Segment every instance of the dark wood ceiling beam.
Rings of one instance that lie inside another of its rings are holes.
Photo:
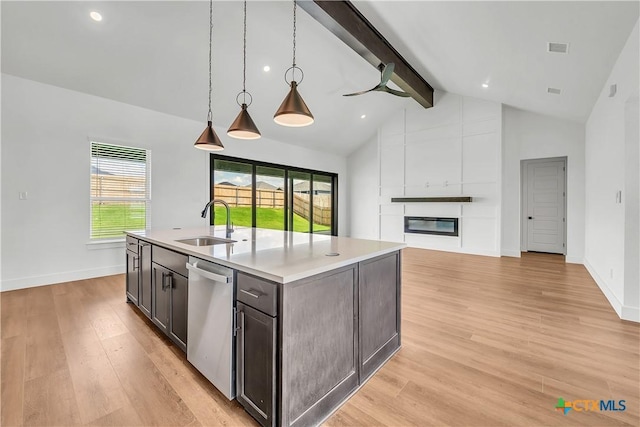
[[[298,5],[371,64],[377,68],[380,63],[386,64],[393,62],[396,70],[390,79],[426,109],[433,106],[433,89],[384,37],[356,8],[350,1],[296,0]]]

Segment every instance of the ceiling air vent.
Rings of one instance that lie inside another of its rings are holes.
[[[548,93],[553,94],[557,94],[557,95],[561,93],[561,90],[557,88],[555,88],[549,87],[547,90]]]
[[[561,53],[566,54],[568,53],[569,45],[568,43],[550,42],[548,44],[548,52],[557,53]]]

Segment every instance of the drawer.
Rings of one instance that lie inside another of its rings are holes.
[[[133,252],[137,254],[138,252],[138,239],[132,237],[127,235],[126,238],[126,249]]]
[[[237,277],[237,300],[252,307],[272,316],[277,316],[277,285],[271,282],[238,272]]]
[[[188,256],[161,247],[153,244],[152,249],[152,261],[183,276],[188,277],[188,271],[185,264],[188,262]]]

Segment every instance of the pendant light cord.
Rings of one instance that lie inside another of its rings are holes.
[[[208,111],[208,121],[212,121],[212,111],[211,107],[212,91],[212,38],[213,29],[212,12],[212,8],[213,0],[210,0],[210,16],[209,39],[209,88]]]
[[[244,18],[243,25],[244,23],[243,38],[243,103],[246,104],[246,60],[247,38],[247,1],[245,0],[244,3]]]
[[[292,64],[293,68],[292,73],[292,80],[296,81],[295,80],[296,57],[296,15],[297,5],[296,0],[293,0],[293,59]]]

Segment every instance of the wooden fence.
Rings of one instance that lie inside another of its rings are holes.
[[[247,206],[248,207],[252,206],[251,191],[251,187],[242,187],[216,184],[214,187],[214,194],[215,198],[222,199],[233,207]],[[284,208],[284,191],[279,189],[256,189],[256,206],[266,208]],[[329,226],[331,225],[331,194],[314,195],[314,223]],[[309,194],[299,193],[294,193],[293,204],[294,213],[308,220],[309,220]]]

